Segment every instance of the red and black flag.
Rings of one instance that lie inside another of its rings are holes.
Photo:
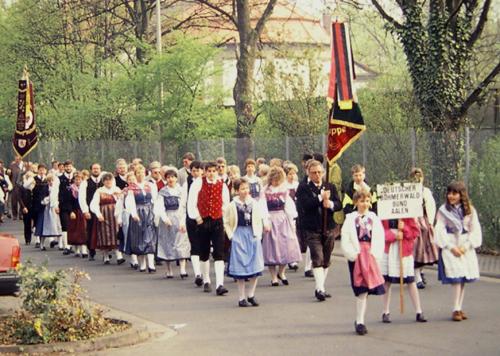
[[[362,132],[366,129],[356,97],[353,83],[355,78],[354,63],[350,41],[348,25],[343,22],[332,22],[332,41],[331,45],[332,51],[331,59],[330,78],[328,92],[328,101],[332,104],[329,115],[328,140],[328,149],[327,154],[328,160],[332,163],[337,160],[348,147],[361,136]]]
[[[16,128],[13,139],[13,148],[16,154],[23,158],[34,149],[38,142],[35,120],[35,114],[34,91],[33,84],[29,79],[27,70],[25,69],[23,77],[19,82],[17,114]]]

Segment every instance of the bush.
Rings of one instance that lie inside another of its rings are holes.
[[[470,192],[472,203],[475,207],[479,215],[480,222],[483,230],[483,246],[486,248],[500,249],[500,212],[498,208],[498,203],[500,200],[500,162],[497,155],[500,151],[500,136],[496,136],[488,141],[484,146],[483,151],[478,154],[476,159],[471,168],[470,187]]]
[[[29,261],[20,267],[22,308],[14,313],[13,317],[7,319],[0,331],[3,336],[2,343],[32,344],[73,341],[87,339],[112,333],[121,330],[127,326],[114,324],[104,317],[104,310],[92,304],[81,287],[80,282],[83,278],[89,279],[88,275],[81,271],[71,269],[67,271],[60,270],[55,272],[48,271],[46,265],[35,265]]]

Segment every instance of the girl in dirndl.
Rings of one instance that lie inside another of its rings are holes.
[[[83,179],[83,175],[79,172],[75,172],[73,176],[73,181],[70,186],[71,196],[71,211],[69,215],[70,218],[68,228],[68,244],[75,247],[75,257],[79,257],[86,258],[88,255],[87,244],[87,235],[86,228],[87,230],[86,220],[81,210],[78,199],[79,189],[81,183]]]
[[[132,171],[126,174],[125,178],[127,185],[122,191],[120,197],[117,202],[116,206],[115,215],[119,226],[119,230],[118,234],[119,238],[119,248],[120,252],[130,256],[130,267],[137,270],[139,266],[138,261],[137,255],[131,253],[130,241],[128,238],[128,231],[130,219],[130,215],[125,206],[125,199],[128,194],[128,186],[138,183],[137,182],[135,175]]]
[[[285,285],[290,285],[285,275],[285,269],[287,264],[301,261],[301,252],[295,229],[295,224],[294,220],[297,216],[297,212],[295,204],[291,197],[285,184],[285,171],[280,167],[274,166],[270,168],[267,178],[268,184],[262,192],[262,196],[260,200],[260,204],[269,220],[270,231],[265,233],[263,239],[263,249],[265,266],[268,266],[272,278],[271,283],[272,286],[279,286],[279,280]]]
[[[259,306],[259,304],[255,298],[255,292],[258,277],[261,276],[264,269],[264,264],[261,240],[264,226],[264,221],[262,213],[257,202],[250,196],[250,183],[244,178],[233,181],[233,187],[236,191],[238,195],[233,199],[224,212],[224,227],[227,235],[231,242],[231,248],[228,275],[237,280],[239,295],[238,307]],[[245,292],[245,280],[249,280],[249,290],[247,295]]]
[[[135,165],[134,172],[137,180],[137,184],[132,184],[128,186],[128,192],[125,201],[125,206],[130,216],[127,238],[130,242],[130,252],[138,256],[139,268],[140,272],[145,272],[147,267],[149,273],[156,273],[154,257],[156,250],[156,244],[157,234],[154,222],[154,209],[153,205],[157,198],[157,186],[145,180],[146,172],[144,166],[140,165]]]
[[[97,216],[96,227],[96,248],[102,251],[104,264],[110,264],[110,253],[114,251],[118,265],[124,263],[123,255],[118,248],[118,224],[115,215],[116,204],[120,196],[121,192],[119,188],[115,186],[114,176],[110,173],[105,173],[102,177],[103,186],[97,189],[90,204],[90,210]]]
[[[415,218],[404,218],[400,219],[382,220],[385,233],[385,245],[384,252],[381,264],[381,271],[384,277],[385,281],[384,287],[386,291],[383,298],[384,304],[382,319],[383,323],[390,323],[390,310],[391,288],[391,283],[400,283],[400,277],[401,273],[400,268],[402,260],[403,283],[408,285],[409,294],[415,309],[417,322],[427,322],[422,311],[418,290],[416,286],[414,275],[414,260],[413,256],[414,242],[421,232]],[[400,256],[400,248],[402,245],[402,259]]]
[[[415,241],[414,253],[415,281],[418,289],[424,289],[426,284],[423,272],[423,267],[427,265],[432,265],[438,262],[438,250],[434,240],[434,226],[436,211],[436,204],[431,191],[428,187],[423,187],[423,211],[424,215],[418,218],[417,221],[420,231],[419,235]],[[410,179],[423,184],[424,180],[423,170],[419,168],[413,168],[410,174]]]
[[[185,190],[177,184],[177,171],[173,169],[168,169],[165,173],[165,178],[168,184],[160,190],[158,194],[158,200],[155,205],[155,223],[158,227],[158,246],[157,257],[162,260],[166,260],[166,278],[173,278],[172,262],[179,261],[181,279],[188,277],[186,270],[186,261],[190,256],[191,246],[187,235],[186,226],[186,201]]]
[[[479,266],[475,249],[481,246],[482,240],[482,233],[476,210],[472,206],[468,197],[467,191],[464,183],[455,181],[449,184],[447,188],[446,203],[439,208],[435,229],[436,233],[436,242],[441,249],[438,267],[438,279],[444,284],[451,284],[454,292],[452,320],[457,321],[467,320],[466,316],[462,309],[464,297],[465,285],[479,279]]]
[[[383,226],[377,215],[369,210],[371,203],[371,193],[366,190],[359,190],[354,193],[353,199],[357,210],[347,215],[341,230],[341,246],[345,257],[347,257],[352,289],[356,298],[356,319],[354,323],[356,334],[361,335],[366,334],[365,318],[368,295],[382,295],[385,293],[384,284],[384,279],[380,271],[378,261],[381,260],[384,250],[384,244],[385,238]]]

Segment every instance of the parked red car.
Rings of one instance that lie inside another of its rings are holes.
[[[21,249],[18,240],[13,235],[2,233],[0,233],[0,294],[13,294],[19,292],[19,276],[16,269],[17,265],[20,263],[21,253]]]

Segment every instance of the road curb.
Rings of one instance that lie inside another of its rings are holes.
[[[12,345],[0,346],[0,354],[6,353],[17,354],[34,354],[57,353],[73,353],[94,352],[112,348],[119,348],[136,345],[150,340],[154,338],[159,338],[166,339],[174,336],[178,333],[170,328],[138,317],[121,311],[106,307],[108,309],[107,318],[118,320],[123,320],[131,324],[130,328],[122,332],[104,336],[95,339],[48,344],[28,345]]]

